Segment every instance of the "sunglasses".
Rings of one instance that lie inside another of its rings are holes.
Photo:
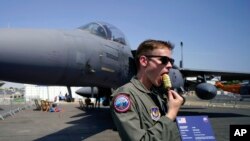
[[[151,58],[156,57],[160,58],[161,63],[164,65],[165,65],[169,62],[170,62],[172,66],[174,63],[174,59],[170,58],[166,56],[158,56],[150,55],[146,55],[146,57]]]

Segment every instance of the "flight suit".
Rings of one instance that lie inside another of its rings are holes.
[[[111,111],[114,122],[119,132],[120,137],[124,141],[141,141],[139,140],[146,141],[180,141],[180,136],[179,131],[176,125],[176,123],[171,120],[163,114],[160,114],[159,110],[163,111],[161,105],[163,104],[162,99],[156,94],[159,103],[158,106],[151,96],[155,94],[145,88],[145,86],[135,77],[133,77],[130,82],[126,84],[118,89],[112,94],[113,98],[111,105]]]

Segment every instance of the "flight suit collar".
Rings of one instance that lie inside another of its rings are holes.
[[[152,100],[153,104],[154,102],[156,107],[157,106],[159,108],[161,115],[165,115],[166,113],[166,107],[164,107],[164,104],[163,104],[158,92],[157,91],[153,86],[151,90],[149,90],[140,82],[136,76],[134,76],[131,80],[131,82],[137,89],[143,93],[145,93],[148,97],[148,99]],[[142,97],[142,95],[138,95],[141,97]],[[150,115],[150,112],[149,113]]]
[[[152,92],[150,91],[138,80],[137,76],[134,76],[130,81],[135,87],[144,93],[146,93],[150,94]]]

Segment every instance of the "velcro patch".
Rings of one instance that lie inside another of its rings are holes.
[[[152,107],[150,110],[151,117],[154,121],[158,121],[160,119],[161,115],[160,111],[158,107]]]
[[[130,97],[128,95],[124,94],[119,94],[119,96],[118,94],[114,100],[114,107],[117,112],[122,112],[120,113],[127,112],[130,108],[131,104]]]

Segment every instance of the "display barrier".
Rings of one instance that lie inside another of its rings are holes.
[[[16,113],[17,113],[23,110],[30,108],[34,105],[34,98],[27,98],[23,96],[14,96],[16,97],[9,95],[1,95],[0,98],[0,119],[3,120],[8,117],[14,117]]]

